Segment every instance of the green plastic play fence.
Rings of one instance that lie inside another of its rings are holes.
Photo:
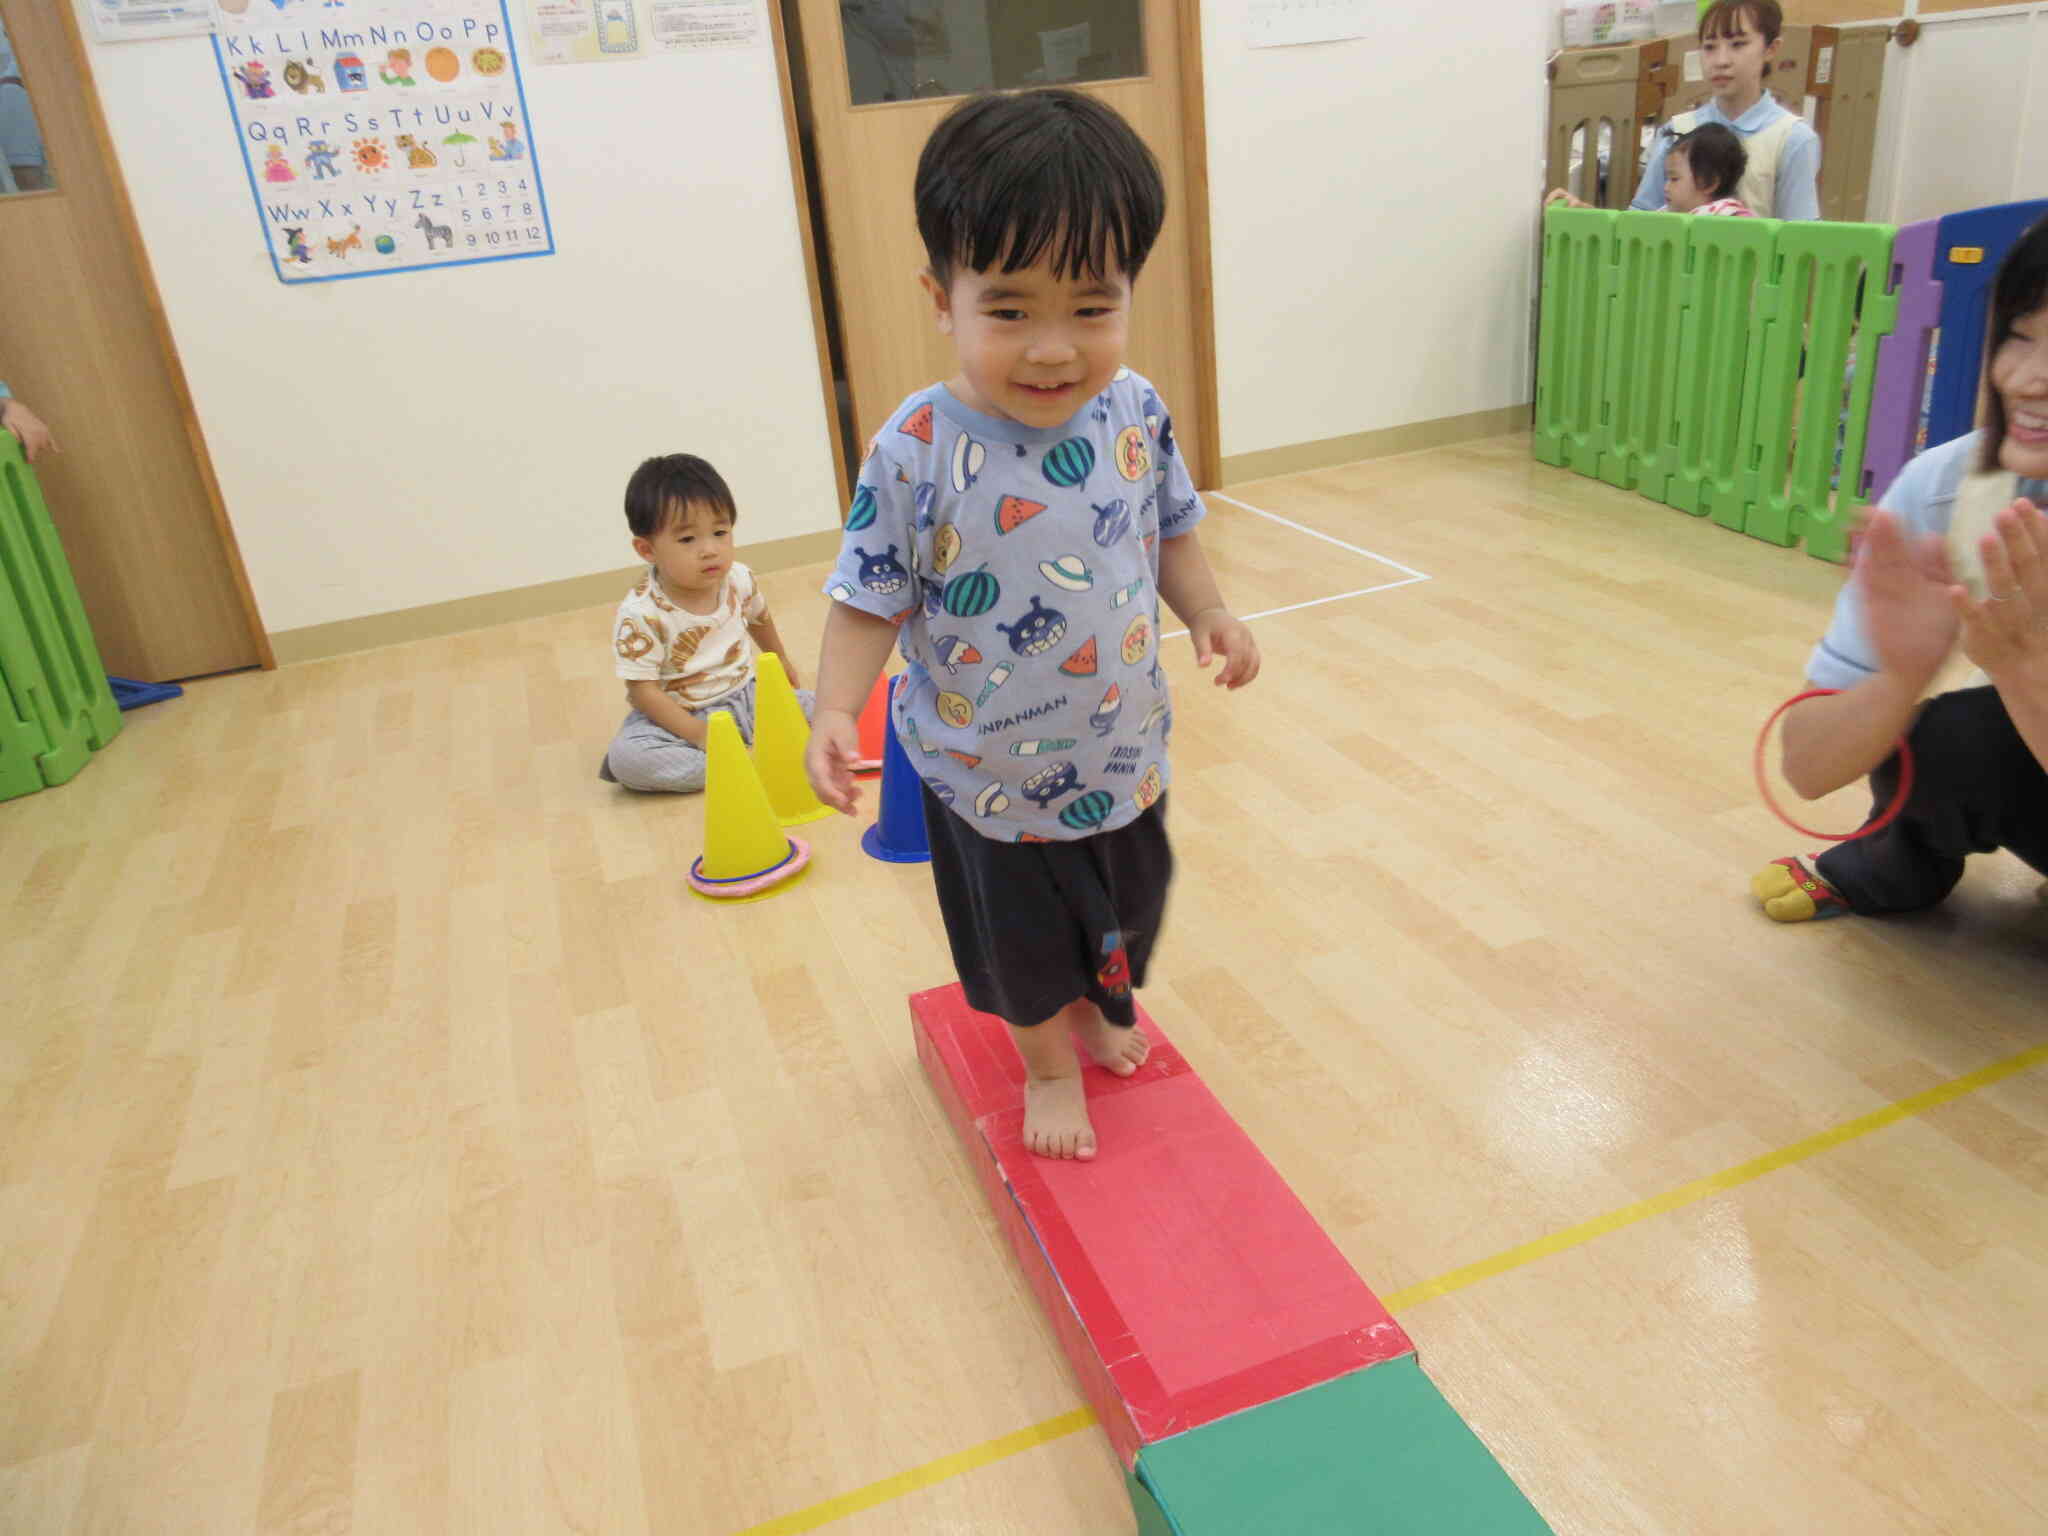
[[[121,720],[65,557],[35,477],[12,434],[0,430],[0,801],[66,782],[120,730]]]
[[[1820,559],[1843,560],[1862,475],[1878,340],[1894,328],[1898,304],[1890,292],[1892,227],[1556,208],[1546,211],[1534,456],[1782,546],[1798,542]]]

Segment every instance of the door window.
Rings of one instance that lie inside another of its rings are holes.
[[[10,39],[5,32],[4,19],[0,19],[0,195],[45,190],[54,185],[40,127]]]
[[[1141,76],[1146,73],[1141,0],[841,0],[840,10],[852,105],[859,106],[1050,84],[1069,84]]]

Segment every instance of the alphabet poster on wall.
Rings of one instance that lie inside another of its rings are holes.
[[[554,247],[505,0],[380,0],[220,0],[215,49],[272,264],[280,281],[293,284],[549,254]]]

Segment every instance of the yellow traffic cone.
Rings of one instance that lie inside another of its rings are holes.
[[[809,862],[809,845],[783,833],[739,733],[735,719],[728,711],[717,711],[708,719],[705,852],[691,867],[688,884],[699,894],[718,900],[739,900],[763,896],[798,875]]]
[[[776,654],[763,653],[757,660],[754,760],[770,803],[783,827],[798,826],[833,814],[816,798],[803,765],[810,730],[799,701]]]

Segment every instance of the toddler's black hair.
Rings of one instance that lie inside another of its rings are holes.
[[[1990,382],[1992,364],[2002,343],[2012,335],[2014,324],[2048,304],[2048,217],[2032,225],[2008,252],[1997,270],[1990,307],[1990,321],[1984,350],[1983,393],[1984,444],[1980,468],[1987,472],[1999,469],[1999,455],[2008,424],[2003,401]]]
[[[1734,196],[1747,167],[1747,153],[1738,135],[1722,123],[1704,123],[1674,140],[1668,152],[1684,155],[1695,183],[1704,191],[1712,187],[1708,202]]]
[[[737,508],[727,484],[710,463],[694,455],[678,453],[648,458],[634,472],[625,491],[624,506],[629,529],[636,538],[652,538],[671,521],[682,517],[691,505],[704,505],[736,524]]]
[[[1137,277],[1158,235],[1166,212],[1166,192],[1156,159],[1129,124],[1108,105],[1076,91],[1055,88],[973,96],[949,113],[933,131],[921,154],[914,186],[916,217],[933,277],[948,287],[957,269],[1013,271],[1034,266],[1049,253],[1056,277]]]

